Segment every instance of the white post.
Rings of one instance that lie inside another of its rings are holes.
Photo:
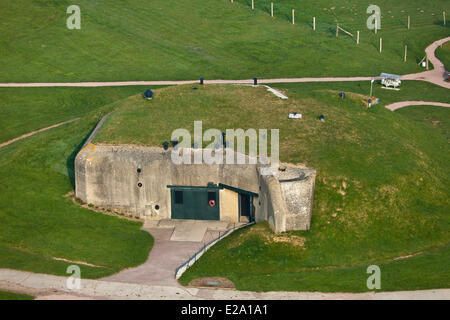
[[[296,10],[292,9],[292,24],[295,24],[295,11]]]
[[[408,31],[410,28],[410,16],[408,16]]]
[[[380,53],[382,53],[382,38],[380,38]]]
[[[357,44],[359,44],[360,35],[360,31],[357,31]]]
[[[254,10],[254,0],[252,0],[252,10]]]
[[[375,34],[377,34],[378,26],[377,25],[377,21],[375,18]]]
[[[405,49],[404,62],[408,61],[407,60],[407,45],[405,45]]]
[[[373,88],[374,78],[372,78],[371,81],[370,96],[370,100],[372,98]]]
[[[313,31],[317,30],[316,29],[316,19],[317,18],[313,17]]]
[[[271,2],[271,17],[273,17],[273,8],[274,10],[273,6],[273,2]]]
[[[336,33],[336,37],[338,37],[339,31],[339,26],[337,23]]]

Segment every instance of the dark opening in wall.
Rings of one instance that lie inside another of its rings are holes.
[[[142,187],[142,183],[139,182],[138,185],[139,188]]]
[[[183,204],[183,192],[181,191],[174,191],[175,199],[175,204]]]
[[[155,210],[159,210],[160,208],[160,206],[159,205],[155,205]]]

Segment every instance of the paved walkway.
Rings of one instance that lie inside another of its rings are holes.
[[[147,260],[145,263],[137,267],[124,270],[114,275],[101,279],[107,281],[112,281],[150,285],[181,287],[175,279],[175,273],[177,268],[185,262],[193,255],[202,248],[203,244],[212,240],[218,237],[218,231],[206,231],[206,228],[203,232],[201,241],[172,241],[171,238],[174,231],[174,228],[164,229],[160,229],[144,227],[143,229],[151,234],[154,238],[155,242]]]
[[[446,107],[450,107],[449,103],[432,102],[420,101],[401,101],[403,102],[399,102],[384,106],[388,109],[392,111],[409,106],[433,106]]]
[[[367,300],[418,299],[433,299],[450,300],[450,289],[444,289],[413,291],[350,293],[291,292],[256,292],[229,290],[189,288],[184,288],[172,286],[161,286],[100,280],[88,280],[82,279],[80,290],[68,290],[66,284],[68,278],[6,269],[0,269],[0,289],[7,290],[13,288],[17,291],[26,292],[33,290],[39,299],[137,299],[160,300],[194,300],[198,299],[231,300],[235,299],[250,300],[334,300],[350,299]],[[41,296],[39,292],[45,293]]]

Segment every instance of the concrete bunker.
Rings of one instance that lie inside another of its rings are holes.
[[[314,189],[315,169],[287,166],[283,171],[261,164],[252,164],[248,161],[243,164],[175,164],[171,158],[171,150],[153,147],[133,146],[117,146],[95,145],[95,147],[81,149],[75,160],[75,193],[78,198],[87,203],[142,218],[155,220],[166,219],[184,219],[217,220],[233,222],[263,221],[267,220],[274,231],[279,232],[290,230],[308,230],[310,226]],[[183,150],[190,153],[194,156],[195,152],[202,152],[202,149]]]

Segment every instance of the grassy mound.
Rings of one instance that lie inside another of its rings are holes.
[[[230,2],[225,0],[153,0],[101,1],[81,0],[77,2],[81,10],[81,30],[66,29],[66,10],[73,2],[66,0],[43,0],[37,1],[18,0],[0,2],[0,25],[2,56],[0,63],[0,82],[99,81],[184,79],[274,77],[375,75],[384,72],[404,74],[423,70],[416,64],[424,55],[424,48],[434,40],[448,36],[448,29],[442,25],[442,11],[450,11],[447,0],[400,0],[395,2],[388,0],[376,1],[382,10],[382,30],[376,35],[366,28],[367,4],[358,0],[332,1],[325,0],[309,1],[281,0],[275,2],[275,17],[271,18],[268,12],[269,0],[255,0],[256,10],[249,9],[247,0]],[[337,23],[354,34],[360,29],[362,42],[357,47],[355,38],[342,35],[336,40],[335,32]],[[292,8],[296,8],[296,26],[289,22]],[[403,62],[404,44],[408,45],[408,63]],[[312,16],[317,16],[317,32],[312,32]],[[412,29],[406,30],[407,15],[411,15]],[[383,54],[378,53],[379,37],[383,38]]]
[[[386,290],[429,287],[427,281],[413,281],[413,272],[442,258],[442,266],[428,266],[433,273],[429,285],[441,287],[450,285],[447,271],[442,267],[448,261],[449,217],[449,172],[448,119],[450,110],[445,108],[417,107],[393,112],[384,108],[384,104],[400,100],[432,97],[434,100],[448,102],[447,90],[423,83],[405,82],[400,91],[383,90],[375,86],[375,96],[380,97],[383,103],[367,110],[362,101],[369,89],[368,83],[318,84],[294,84],[278,86],[290,99],[282,100],[267,92],[264,87],[200,85],[196,91],[189,85],[156,90],[155,98],[149,101],[137,96],[123,100],[118,111],[109,118],[95,139],[95,143],[157,145],[170,139],[171,131],[177,128],[185,128],[193,132],[193,120],[203,120],[203,129],[216,128],[223,130],[227,128],[280,128],[280,161],[305,164],[318,170],[311,228],[310,232],[290,232],[285,240],[273,241],[265,237],[274,237],[267,228],[258,225],[228,238],[201,258],[199,262],[183,276],[182,282],[187,283],[195,277],[218,276],[230,278],[239,289],[264,290],[339,290],[360,291],[365,289],[365,282],[360,283],[351,277],[352,272],[362,272],[361,277],[366,277],[365,268],[370,264],[381,264],[391,271]],[[411,273],[408,281],[394,281],[409,259],[398,261],[393,259],[420,253],[405,270]],[[303,113],[303,120],[291,120],[287,118],[288,112]],[[338,97],[339,91],[348,91],[346,100]],[[325,123],[317,120],[319,114],[325,114]],[[325,286],[323,279],[333,281]],[[340,274],[346,275],[340,284]]]

